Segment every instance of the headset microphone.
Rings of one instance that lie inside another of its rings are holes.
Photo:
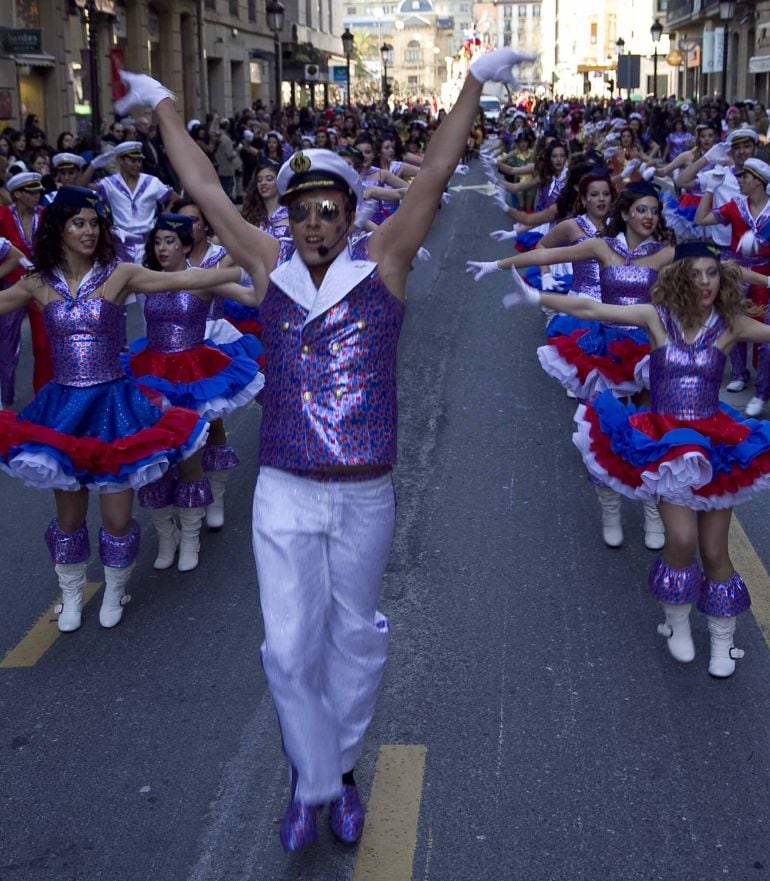
[[[318,247],[318,254],[322,257],[326,257],[337,245],[341,241],[348,236],[348,230],[346,228],[337,239],[333,242],[331,246],[322,245]]]

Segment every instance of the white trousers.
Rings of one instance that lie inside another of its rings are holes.
[[[265,632],[262,661],[280,724],[284,750],[297,775],[296,800],[316,805],[336,797],[341,790],[341,774],[352,769],[361,752],[363,737],[372,718],[387,652],[388,624],[376,607],[394,533],[395,501],[391,475],[360,482],[334,483],[317,482],[268,467],[260,469],[253,504],[253,539]]]

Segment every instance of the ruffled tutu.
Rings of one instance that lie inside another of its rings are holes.
[[[629,498],[652,502],[661,499],[699,511],[728,508],[745,501],[760,491],[770,489],[770,422],[746,417],[723,403],[716,414],[706,419],[685,421],[620,402],[611,393],[603,393],[588,405],[580,404],[574,417],[577,426],[573,438],[591,475]]]
[[[259,309],[256,307],[250,307],[228,299],[224,299],[223,304],[223,318],[239,330],[243,334],[256,336],[258,340],[262,338],[262,326],[259,320]]]
[[[159,479],[172,465],[191,456],[205,444],[209,424],[194,412],[176,407],[163,412],[151,403],[131,379],[120,379],[84,388],[48,383],[19,415],[9,411],[0,411],[0,468],[34,488],[76,491],[85,487],[100,492],[116,492],[131,488],[137,489]]]
[[[702,196],[691,192],[683,191],[678,197],[669,192],[662,196],[663,208],[663,215],[669,228],[676,234],[677,240],[684,241],[695,239],[701,240],[707,237],[707,227],[696,225],[694,219],[697,208],[702,200]]]
[[[131,355],[124,357],[123,363],[127,373],[143,387],[155,393],[162,408],[183,407],[194,411],[207,420],[221,418],[236,409],[252,402],[264,385],[264,376],[260,369],[259,359],[263,351],[260,341],[252,335],[242,335],[233,341],[216,343],[210,338],[201,346],[178,352],[165,354],[147,348],[147,338],[140,338],[130,345]]]
[[[649,387],[649,340],[644,332],[635,328],[626,328],[595,322],[581,322],[568,316],[558,316],[551,324],[556,326],[552,331],[550,325],[548,343],[537,349],[537,355],[544,370],[580,399],[589,400],[607,389],[619,397],[629,396]],[[571,322],[575,322],[574,328],[570,333],[558,332],[568,330]]]
[[[523,270],[522,274],[525,281],[531,286],[539,290],[543,290],[542,283],[542,275],[539,267],[528,267]],[[558,286],[556,289],[546,292],[551,293],[568,293],[573,283],[573,276],[571,273],[564,275],[552,275]]]

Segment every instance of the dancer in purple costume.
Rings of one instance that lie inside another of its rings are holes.
[[[152,78],[123,73],[131,93],[118,104],[121,113],[134,106],[151,106],[156,112],[164,142],[187,191],[203,205],[222,243],[251,276],[271,273],[262,308],[268,376],[263,401],[259,473],[255,494],[253,535],[265,629],[262,661],[279,718],[284,748],[292,773],[291,799],[279,832],[284,849],[297,850],[317,841],[317,810],[329,801],[331,830],[340,841],[354,843],[361,833],[365,816],[352,773],[374,710],[388,642],[388,623],[376,607],[393,535],[395,511],[391,471],[396,456],[396,349],[404,312],[406,283],[417,249],[430,228],[442,194],[466,144],[484,81],[513,81],[512,66],[524,58],[510,49],[500,49],[477,58],[454,106],[432,138],[421,171],[412,184],[398,213],[370,234],[351,241],[362,183],[351,167],[327,149],[297,152],[281,169],[278,188],[289,210],[293,244],[286,246],[244,222],[220,188],[214,170],[187,135],[167,90]]]
[[[20,413],[0,412],[0,467],[33,487],[54,490],[57,514],[45,534],[63,595],[58,624],[60,631],[75,631],[80,625],[87,564],[90,552],[86,520],[89,489],[99,493],[103,526],[99,538],[100,556],[105,568],[105,590],[99,618],[103,627],[114,627],[120,620],[128,598],[125,591],[139,547],[139,527],[131,518],[133,490],[155,480],[205,444],[208,424],[192,411],[176,407],[163,412],[152,404],[124,374],[118,357],[125,337],[124,299],[132,290],[152,295],[175,287],[204,288],[239,277],[238,270],[229,270],[230,276],[214,272],[159,274],[129,263],[118,264],[103,202],[93,190],[64,186],[44,213],[35,243],[34,259],[37,270],[4,292],[0,304],[3,312],[36,302],[41,308],[52,347],[54,377]]]
[[[674,659],[687,664],[696,657],[689,621],[693,602],[707,616],[710,644],[709,674],[722,679],[735,671],[735,660],[744,654],[733,645],[736,617],[750,608],[748,588],[729,558],[728,535],[733,506],[770,487],[770,423],[746,417],[719,401],[719,391],[728,353],[738,340],[770,343],[770,329],[745,314],[741,280],[755,281],[757,274],[720,262],[718,250],[700,241],[678,245],[673,266],[662,269],[650,303],[620,307],[579,298],[561,306],[576,316],[638,327],[649,335],[651,346],[651,409],[625,405],[607,392],[577,409],[574,441],[591,473],[631,498],[658,502],[667,540],[649,575],[649,591],[662,605],[666,622],[657,627]],[[548,305],[559,298],[537,292],[525,285],[514,271],[515,292],[503,298],[506,305]]]

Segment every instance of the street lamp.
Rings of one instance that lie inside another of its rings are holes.
[[[663,26],[657,17],[651,26],[650,31],[654,46],[653,67],[653,77],[654,81],[653,86],[653,97],[658,98],[657,88],[658,62],[658,43],[661,38],[663,30]]]
[[[392,58],[393,46],[383,41],[380,51],[384,71],[383,75],[382,90],[383,102],[387,104],[390,95],[390,91],[388,79],[388,63],[392,63]]]
[[[282,49],[280,35],[283,28],[285,8],[281,0],[268,0],[266,11],[268,28],[273,32],[274,40],[275,75],[275,108],[279,123],[282,103]]]
[[[622,37],[618,37],[615,43],[618,57],[617,72],[618,97],[622,97],[621,86],[621,80],[620,59],[623,54],[625,43],[624,39]]]
[[[721,87],[722,99],[727,105],[727,71],[728,49],[728,22],[734,17],[736,4],[735,0],[720,0],[719,5],[719,17],[723,24],[723,42],[722,65],[722,82]]]
[[[350,63],[354,47],[354,37],[347,26],[342,35],[343,51],[346,58],[346,71],[347,93],[347,106],[349,110],[351,106],[351,86]]]

